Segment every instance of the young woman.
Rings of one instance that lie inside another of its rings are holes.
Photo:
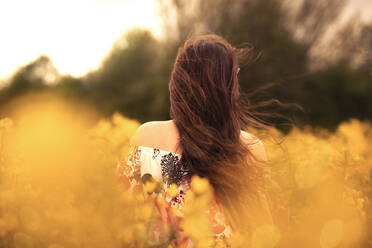
[[[210,212],[216,239],[222,239],[236,230],[244,230],[253,232],[255,227],[264,224],[280,225],[279,219],[283,220],[283,212],[278,214],[282,217],[273,216],[273,205],[277,205],[279,201],[267,201],[276,198],[264,194],[270,180],[270,171],[266,162],[266,153],[262,142],[256,137],[245,130],[248,126],[265,127],[252,114],[253,106],[247,105],[239,91],[238,75],[239,71],[239,59],[250,51],[246,48],[236,49],[220,36],[214,35],[203,35],[188,39],[179,50],[174,65],[169,84],[170,98],[170,120],[164,121],[152,121],[142,124],[138,129],[131,142],[132,149],[126,164],[119,164],[119,176],[129,178],[129,184],[132,188],[141,185],[141,179],[146,181],[150,177],[162,183],[165,189],[175,182],[179,187],[179,193],[167,202],[169,206],[166,212],[158,206],[160,213],[166,215],[170,208],[181,208],[189,186],[191,176],[195,175],[208,179],[213,189],[215,200]],[[184,236],[180,227],[173,245],[191,248],[192,240]],[[170,221],[167,216],[163,216],[165,221]]]

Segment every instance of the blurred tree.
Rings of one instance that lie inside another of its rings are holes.
[[[45,89],[48,87],[48,83],[50,83],[56,80],[58,76],[58,73],[53,65],[51,60],[45,56],[40,56],[40,57],[26,65],[17,70],[11,79],[9,84],[2,88],[0,92],[0,105],[6,104],[9,100],[13,98],[29,92],[34,91]]]
[[[362,66],[361,66],[364,70],[368,71],[371,77],[372,77],[372,23],[368,24],[370,25],[365,25],[362,30],[361,33],[361,44],[363,57],[362,61]]]
[[[310,49],[320,42],[329,31],[330,27],[333,27],[339,19],[343,11],[346,6],[347,0],[327,0],[329,1],[315,0],[310,1],[306,0],[300,0],[297,8],[288,15],[288,22],[289,26],[293,31],[296,38],[307,44]],[[287,1],[288,9],[293,2]]]
[[[0,106],[15,97],[34,90],[53,90],[66,96],[87,99],[106,115],[110,115],[115,111],[120,111],[125,115],[143,122],[151,120],[160,120],[169,119],[169,100],[168,83],[178,47],[192,34],[216,33],[224,37],[235,46],[245,43],[253,48],[246,68],[242,68],[239,76],[242,92],[255,92],[261,88],[251,99],[252,103],[270,99],[278,99],[284,102],[299,103],[304,109],[306,113],[300,113],[295,109],[283,109],[276,106],[266,107],[266,111],[288,115],[298,124],[320,125],[332,129],[341,121],[351,117],[366,119],[372,119],[372,113],[367,107],[370,103],[372,75],[372,39],[371,24],[362,26],[357,15],[344,25],[339,25],[339,19],[344,9],[346,0],[313,1],[247,0],[226,1],[222,0],[175,0],[157,1],[163,19],[164,39],[156,40],[148,30],[138,29],[131,30],[118,39],[98,70],[93,71],[83,77],[60,76],[49,59],[43,56],[18,70],[9,84],[0,90]],[[272,122],[279,124],[279,120],[274,118]]]
[[[294,109],[284,109],[273,106],[265,110],[271,112],[279,112],[293,118],[297,124],[308,124],[319,125],[329,128],[335,127],[340,121],[352,117],[368,118],[372,120],[372,115],[365,107],[369,101],[368,95],[372,95],[371,78],[358,68],[354,68],[352,61],[356,61],[361,53],[357,53],[355,48],[360,46],[362,42],[368,43],[368,34],[362,40],[358,31],[361,26],[357,18],[351,19],[345,26],[338,26],[338,31],[332,38],[331,33],[339,23],[340,18],[346,5],[346,1],[332,0],[328,1],[316,0],[312,1],[302,0],[295,3],[291,1],[267,0],[239,0],[234,2],[219,0],[195,0],[189,1],[172,0],[168,1],[158,1],[163,19],[167,44],[172,41],[176,48],[190,35],[213,32],[221,35],[235,46],[248,41],[255,49],[252,53],[252,61],[247,68],[242,70],[239,77],[242,90],[246,92],[251,92],[259,88],[265,89],[252,97],[252,102],[276,98],[285,102],[298,103],[305,108],[305,113],[300,114]],[[278,120],[274,118],[273,122],[278,124]],[[321,46],[326,41],[327,46]],[[171,59],[176,58],[174,53]]]
[[[350,67],[348,61],[339,62],[324,69],[316,71],[299,83],[295,84],[292,95],[287,98],[295,101],[305,108],[306,115],[302,117],[301,124],[306,124],[316,126],[324,126],[333,129],[342,121],[352,118],[356,118],[361,120],[372,119],[372,109],[369,107],[372,103],[372,81],[370,75],[365,71],[358,69],[354,69]]]
[[[76,78],[69,75],[60,78],[58,84],[54,85],[51,89],[67,97],[67,96],[72,97],[78,98],[82,98],[86,97],[87,93],[86,87],[84,87],[83,83],[83,79],[79,78]]]
[[[253,89],[265,82],[281,79],[287,76],[299,75],[307,71],[309,52],[313,46],[323,38],[328,29],[342,13],[346,1],[332,0],[326,2],[320,0],[308,1],[299,1],[297,8],[292,7],[294,1],[287,3],[276,0],[239,0],[234,2],[221,0],[212,1],[208,0],[204,1],[196,0],[188,1],[173,0],[169,1],[158,1],[162,14],[167,43],[172,40],[178,47],[189,35],[213,32],[221,35],[234,45],[238,45],[245,42],[250,42],[257,52],[253,57],[258,58],[250,66],[249,73],[241,72],[241,85],[244,90]]]
[[[159,71],[159,66],[162,60],[161,51],[158,43],[148,30],[134,29],[129,32],[116,42],[110,53],[103,62],[100,69],[89,74],[84,80],[84,84],[87,88],[90,99],[106,114],[110,115],[115,111],[122,111],[126,116],[143,121],[154,119],[162,119],[167,118],[167,112],[163,110],[167,108],[166,95],[167,97],[166,87],[165,90],[162,75]]]

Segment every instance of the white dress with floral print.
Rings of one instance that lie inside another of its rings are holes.
[[[189,171],[181,163],[181,155],[179,154],[151,147],[141,146],[131,146],[128,158],[120,160],[117,167],[117,175],[120,183],[124,183],[131,192],[142,193],[142,182],[145,175],[150,176],[158,182],[160,182],[161,188],[157,193],[164,198],[167,205],[156,204],[161,220],[159,225],[154,225],[151,236],[154,243],[161,240],[166,234],[165,226],[171,225],[177,232],[176,238],[172,241],[172,245],[179,247],[193,247],[193,241],[189,238],[183,235],[183,230],[178,225],[182,217],[182,211],[180,211],[187,191],[190,187],[190,183],[191,177]],[[231,229],[215,201],[214,200],[207,212],[211,220],[212,225],[216,241],[222,241],[231,234]],[[175,197],[166,196],[165,192],[172,183],[177,183],[179,191]]]

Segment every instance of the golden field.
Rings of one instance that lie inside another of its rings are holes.
[[[35,98],[29,97],[19,101],[11,111],[11,118],[3,117],[0,122],[0,247],[33,248],[111,247],[149,247],[147,233],[151,220],[156,214],[151,200],[144,203],[140,196],[129,194],[118,187],[115,174],[116,166],[120,159],[126,159],[130,138],[140,123],[116,113],[110,118],[97,120],[97,115],[88,107],[65,101],[57,97],[44,96]],[[273,178],[277,181],[289,206],[290,218],[287,230],[282,232],[274,226],[259,226],[250,238],[237,234],[230,239],[232,247],[258,247],[262,248],[285,247],[318,247],[322,248],[345,247],[372,247],[372,208],[371,204],[372,190],[372,127],[370,123],[352,120],[340,124],[335,132],[309,128],[302,129],[294,128],[287,136],[274,129],[266,136],[255,131],[265,144]],[[184,229],[196,240],[197,247],[205,247],[211,243],[208,237],[208,224],[202,216],[202,210],[210,198],[210,185],[201,178],[195,178],[185,211]],[[155,247],[172,247],[168,242]]]

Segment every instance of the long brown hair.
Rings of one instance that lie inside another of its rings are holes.
[[[255,158],[248,143],[241,139],[241,130],[246,130],[248,126],[262,128],[268,127],[254,116],[256,106],[249,105],[247,101],[240,92],[238,79],[239,61],[250,52],[251,48],[244,46],[240,48],[233,47],[224,39],[217,35],[211,34],[189,38],[179,50],[173,69],[169,85],[170,97],[170,116],[173,120],[179,132],[179,145],[182,149],[182,160],[189,168],[191,172],[208,179],[213,187],[217,202],[222,203],[230,217],[231,224],[236,225],[242,218],[243,210],[248,205],[254,205],[258,198],[258,193],[263,185],[263,179],[266,171],[264,163]],[[248,221],[249,216],[244,216],[244,222]]]

